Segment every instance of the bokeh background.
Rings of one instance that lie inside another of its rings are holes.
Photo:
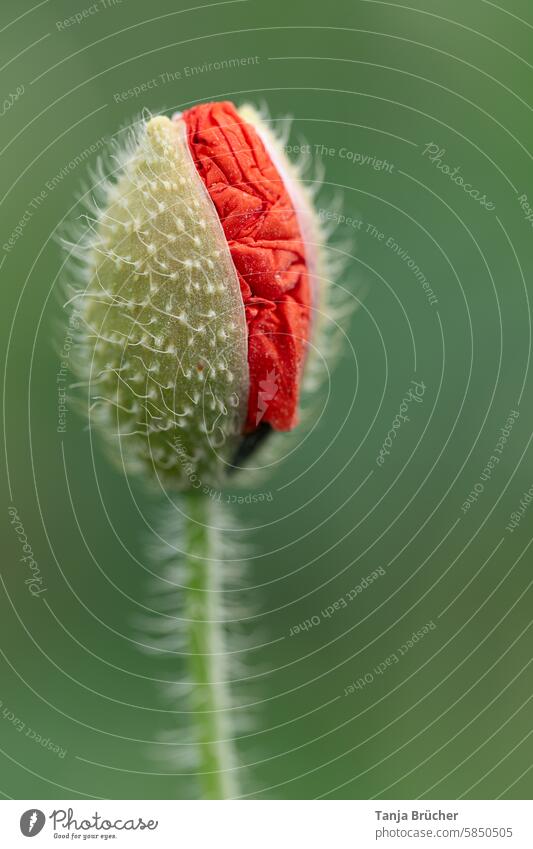
[[[63,257],[57,236],[64,221],[81,213],[76,199],[103,143],[142,110],[173,112],[207,99],[265,102],[273,116],[293,115],[289,145],[308,143],[323,171],[322,215],[337,222],[335,253],[348,261],[337,281],[359,303],[318,424],[261,486],[271,500],[235,507],[236,522],[253,527],[254,554],[248,568],[256,610],[244,628],[247,648],[235,698],[254,723],[239,741],[243,796],[261,798],[531,798],[533,775],[531,640],[532,484],[531,278],[533,234],[525,202],[532,204],[533,14],[529,0],[412,0],[407,4],[367,0],[321,2],[237,0],[195,5],[181,0],[71,2],[3,0],[0,16],[2,114],[0,118],[2,241],[3,452],[4,456],[0,636],[0,793],[9,798],[178,798],[191,792],[184,770],[154,760],[152,743],[181,720],[161,699],[156,680],[173,678],[173,658],[140,653],[131,624],[146,604],[149,567],[144,553],[154,496],[110,466],[69,401],[65,432],[58,432],[59,353],[66,335],[59,282]],[[33,598],[25,581],[29,573],[8,509],[16,508],[47,591]],[[377,458],[414,379],[423,384],[382,463]],[[423,151],[429,145],[480,194],[471,197]],[[349,592],[376,570],[379,576],[356,594]],[[246,65],[226,68],[232,58],[255,57]],[[140,95],[122,93],[155,79]],[[82,22],[62,23],[85,8]],[[21,220],[20,235],[12,245],[8,240]],[[342,196],[342,214],[331,199]],[[295,624],[314,622],[295,634]]]

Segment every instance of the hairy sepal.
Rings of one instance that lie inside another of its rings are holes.
[[[90,422],[103,433],[116,461],[135,471],[150,468],[164,485],[189,490],[221,482],[240,437],[247,406],[248,384],[246,321],[238,281],[218,216],[191,159],[182,124],[161,116],[142,123],[119,156],[118,178],[107,182],[84,240],[84,278],[89,281],[85,290],[76,293],[73,301],[82,321],[77,359],[78,369],[88,385]]]

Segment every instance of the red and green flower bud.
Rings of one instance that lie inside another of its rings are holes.
[[[319,234],[307,194],[273,135],[250,108],[239,111],[229,102],[201,105],[173,118],[156,117],[143,124],[122,158],[116,181],[107,185],[85,258],[89,284],[81,296],[83,323],[83,359],[91,400],[91,420],[106,436],[115,457],[129,468],[152,468],[165,483],[186,489],[219,482],[235,460],[265,432],[291,429],[297,424],[300,386],[315,305]]]

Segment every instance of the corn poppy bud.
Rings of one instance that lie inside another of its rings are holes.
[[[169,118],[161,116],[143,121],[120,158],[115,178],[105,183],[95,211],[90,238],[83,247],[87,287],[78,295],[83,322],[82,361],[92,404],[91,419],[108,438],[114,455],[133,468],[151,466],[166,483],[187,489],[219,481],[234,463],[243,459],[268,432],[289,430],[297,425],[300,389],[316,303],[320,232],[308,194],[273,133],[250,106],[239,109],[227,101],[200,105]]]

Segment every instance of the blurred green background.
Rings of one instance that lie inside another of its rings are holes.
[[[12,798],[174,798],[189,794],[188,779],[164,774],[181,770],[153,760],[149,743],[180,720],[162,704],[155,679],[173,678],[173,659],[140,653],[131,626],[146,598],[145,523],[155,504],[140,481],[127,482],[107,461],[70,405],[65,434],[57,431],[62,309],[59,279],[63,259],[56,235],[63,221],[81,214],[76,199],[103,142],[144,109],[173,112],[204,100],[227,98],[267,105],[273,116],[293,115],[290,144],[308,143],[324,170],[321,215],[335,218],[332,196],[341,194],[344,206],[334,251],[349,253],[341,284],[360,300],[320,423],[262,486],[272,500],[236,508],[237,521],[252,525],[256,555],[249,567],[257,613],[247,626],[248,656],[235,697],[256,724],[239,742],[243,795],[261,798],[530,798],[532,790],[531,551],[533,510],[524,494],[533,485],[530,297],[533,237],[525,203],[532,204],[532,9],[527,0],[507,0],[504,8],[487,0],[412,0],[412,5],[358,0],[324,3],[245,0],[193,6],[180,0],[72,2],[4,0],[0,14],[1,72],[2,336],[4,352],[4,455],[0,638],[0,793]],[[7,508],[16,507],[47,591],[33,598],[25,581],[29,572]],[[381,466],[376,460],[413,379],[425,385],[421,403],[413,401]],[[438,147],[440,160],[488,199],[485,207],[423,153],[429,143]],[[321,614],[377,569],[379,577],[331,616]],[[186,71],[237,57],[258,57],[246,66]],[[512,410],[518,414],[499,453],[494,451]],[[401,655],[401,645],[430,622],[432,626]],[[291,627],[310,619],[316,624],[290,637]],[[155,79],[139,96],[122,93]],[[35,734],[59,747],[58,753],[40,744]],[[477,484],[476,501],[462,507]],[[372,167],[369,156],[392,166]],[[421,273],[437,298],[430,301]],[[20,221],[20,237],[8,242]]]

